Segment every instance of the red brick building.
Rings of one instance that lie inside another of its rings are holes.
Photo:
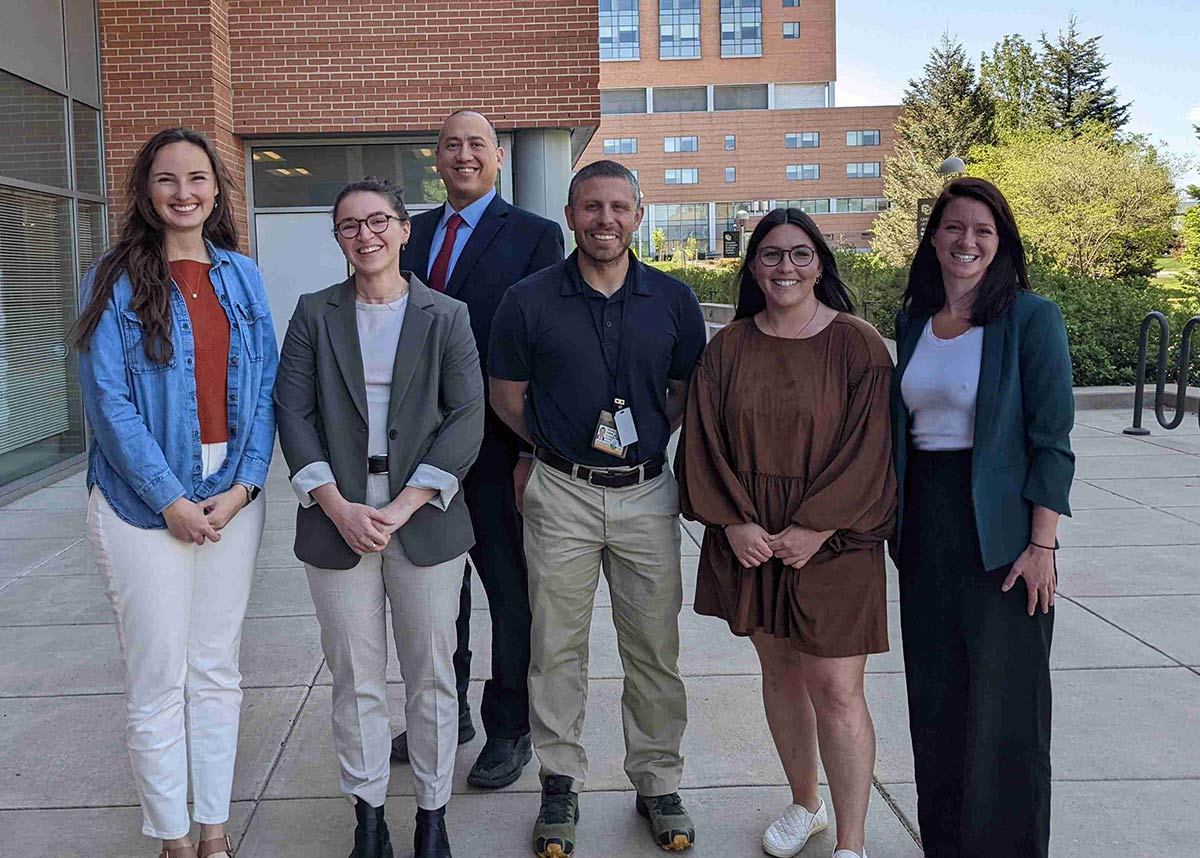
[[[812,214],[833,243],[866,248],[874,215],[883,205],[883,164],[891,149],[899,106],[836,108],[835,0],[599,0],[601,124],[579,163],[614,157],[637,172],[649,207],[642,231],[646,250],[653,229],[663,229],[670,251],[692,235],[711,253],[719,252],[722,231],[734,229],[735,211],[761,212],[782,204],[796,205]]]

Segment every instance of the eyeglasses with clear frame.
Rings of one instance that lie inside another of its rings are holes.
[[[773,247],[760,248],[757,254],[757,258],[760,264],[766,267],[776,267],[781,264],[785,255],[789,256],[794,266],[801,268],[811,264],[816,255],[815,251],[807,245],[798,245],[786,251],[782,249]]]
[[[345,239],[355,239],[361,231],[361,225],[365,223],[370,231],[375,234],[383,234],[388,228],[391,220],[403,222],[404,218],[382,212],[377,212],[369,215],[365,218],[344,218],[334,226],[333,232]]]

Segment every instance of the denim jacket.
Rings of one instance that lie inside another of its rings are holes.
[[[225,463],[205,480],[203,476],[194,363],[195,351],[190,316],[178,286],[171,294],[173,358],[167,365],[152,361],[144,354],[142,325],[130,306],[132,283],[123,272],[89,344],[79,355],[80,380],[86,414],[93,434],[89,452],[87,486],[97,486],[121,519],[141,528],[165,528],[162,511],[181,496],[197,502],[229,489],[235,483],[263,488],[274,446],[275,418],[272,393],[278,360],[274,331],[261,274],[252,259],[208,244],[212,284],[230,322],[230,343],[227,366],[228,442]],[[83,301],[88,300],[96,270],[94,266],[83,279]]]

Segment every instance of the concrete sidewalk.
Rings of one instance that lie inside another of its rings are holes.
[[[1140,439],[1122,436],[1129,412],[1081,411],[1072,440],[1079,459],[1071,518],[1061,525],[1060,592],[1054,651],[1054,805],[1052,854],[1058,858],[1121,858],[1195,855],[1200,838],[1200,537],[1200,431],[1192,414],[1180,429]],[[111,614],[84,540],[84,476],[76,475],[0,508],[0,855],[105,858],[155,855],[157,846],[140,835],[140,815],[122,737],[121,675]],[[231,828],[241,858],[339,858],[350,850],[353,813],[340,794],[329,728],[330,689],[304,573],[291,552],[294,503],[282,468],[275,466],[267,492],[269,515],[246,626],[242,660],[246,688]],[[789,797],[763,717],[757,661],[750,644],[684,607],[681,664],[689,694],[685,799],[699,826],[695,856],[758,856],[761,832]],[[581,803],[580,858],[655,855],[621,766],[620,671],[606,593],[601,589],[593,631],[589,710],[585,739],[594,769]],[[895,601],[889,603],[893,651],[870,659],[867,688],[878,733],[877,783],[867,823],[871,858],[921,856],[915,838],[915,798]],[[456,856],[530,856],[527,835],[538,806],[536,767],[500,793],[482,793],[464,784],[483,736],[461,749],[449,821]],[[410,854],[413,805],[409,769],[394,766],[388,809],[398,857]],[[473,612],[476,681],[487,676],[490,630],[486,609]],[[694,583],[699,531],[688,525],[683,548],[686,603]],[[833,839],[823,833],[801,855],[828,857]],[[392,701],[398,705],[404,693],[393,663]]]

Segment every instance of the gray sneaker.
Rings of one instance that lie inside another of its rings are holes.
[[[637,812],[649,821],[652,835],[657,845],[668,851],[681,851],[691,847],[695,841],[695,833],[694,824],[684,808],[678,791],[670,794],[654,797],[644,797],[638,793],[635,805]]]
[[[575,845],[576,827],[579,818],[578,797],[571,789],[574,780],[567,776],[547,776],[543,782],[541,806],[532,834],[532,849],[539,858],[564,858],[573,854]]]

